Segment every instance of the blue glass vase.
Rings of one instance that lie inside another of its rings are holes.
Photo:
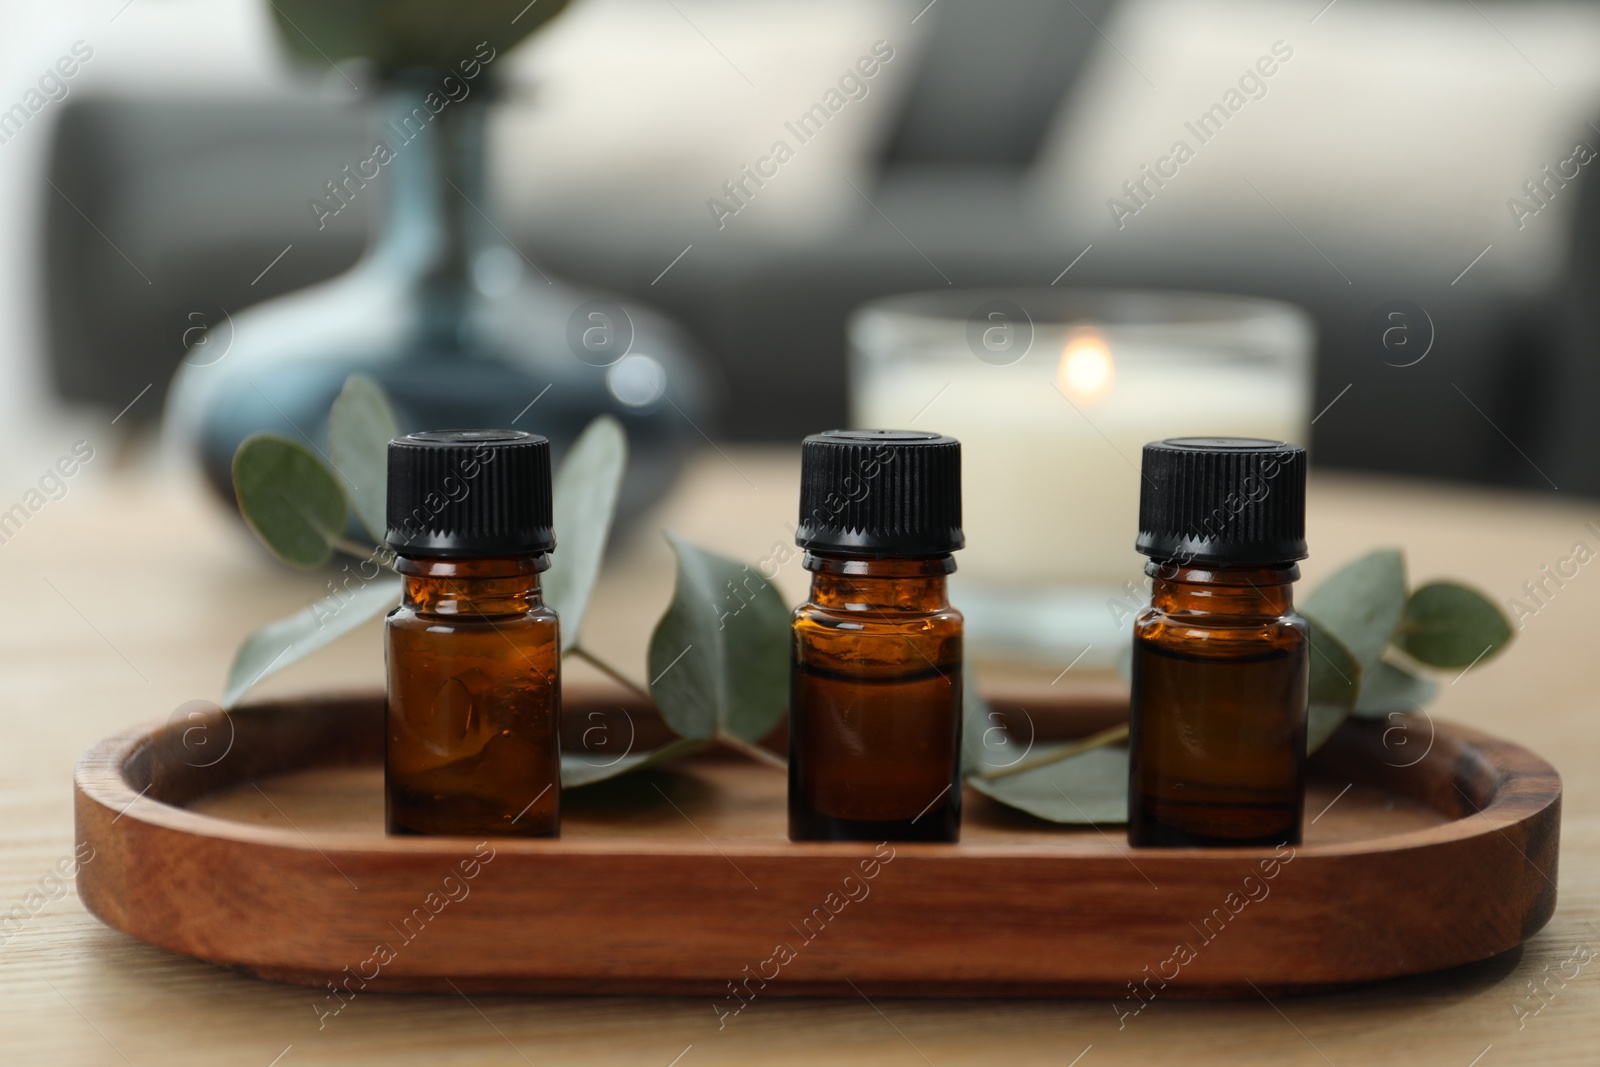
[[[233,317],[230,337],[213,330],[182,364],[168,399],[165,433],[170,444],[194,454],[216,492],[232,500],[231,459],[243,439],[263,430],[299,439],[326,454],[328,410],[350,373],[367,374],[387,388],[404,430],[492,427],[524,429],[549,436],[558,455],[592,418],[606,411],[619,417],[629,436],[631,461],[621,500],[624,516],[645,507],[669,487],[710,407],[707,387],[688,337],[658,313],[550,278],[494,224],[485,189],[485,120],[489,93],[482,88],[435,111],[437,78],[394,79],[382,94],[369,157],[343,169],[310,203],[321,224],[359,197],[370,196],[380,205],[368,251],[350,271],[326,282],[263,303]]]

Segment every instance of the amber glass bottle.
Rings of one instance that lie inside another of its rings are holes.
[[[444,431],[409,435],[389,445],[388,541],[404,579],[404,599],[387,621],[386,806],[389,832],[399,834],[553,837],[559,833],[560,707],[558,618],[541,599],[539,578],[553,548],[549,446],[544,437],[512,431]]]
[[[955,569],[951,553],[961,547],[959,442],[936,434],[906,431],[832,431],[807,438],[802,449],[803,475],[797,544],[806,549],[805,565],[813,574],[810,598],[794,614],[790,721],[789,832],[792,840],[955,841],[959,835],[961,792],[959,773],[962,709],[962,616],[948,602],[945,579]]]
[[[1128,838],[1136,846],[1250,846],[1300,842],[1304,792],[1309,641],[1305,622],[1293,609],[1292,586],[1306,552],[1304,536],[1305,452],[1298,446],[1252,439],[1188,438],[1146,445],[1138,549],[1151,558],[1152,604],[1137,618],[1134,629]]]

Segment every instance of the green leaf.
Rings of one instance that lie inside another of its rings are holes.
[[[444,7],[422,0],[407,2],[358,3],[347,0],[272,0],[268,12],[288,53],[309,65],[321,77],[332,63],[359,56],[369,58],[383,75],[427,69],[435,79],[455,75],[457,88],[444,90],[454,99],[465,99],[471,91],[491,92],[479,86],[494,79],[491,72],[513,46],[561,12],[569,0],[482,0]],[[488,74],[475,86],[471,79]]]
[[[1406,604],[1397,643],[1416,660],[1440,668],[1462,668],[1494,656],[1510,642],[1513,632],[1509,621],[1495,604],[1473,589],[1457,583],[1441,581],[1427,584],[1415,590]]]
[[[1316,751],[1352,713],[1364,675],[1361,665],[1349,649],[1316,617],[1306,613],[1309,630],[1309,663],[1307,753]]]
[[[652,633],[648,654],[651,693],[668,725],[683,738],[709,738],[720,730],[752,743],[769,733],[783,713],[787,698],[790,652],[790,613],[778,592],[753,569],[666,534],[677,555],[677,580],[672,602]]]
[[[551,567],[542,577],[544,599],[561,617],[561,648],[563,652],[576,645],[606,547],[627,462],[627,438],[619,422],[613,416],[604,415],[592,421],[570,448],[554,480],[554,526],[558,539],[558,550],[551,554]]]
[[[1397,549],[1379,549],[1349,563],[1330,576],[1301,603],[1303,613],[1315,616],[1349,651],[1365,669],[1372,666],[1393,637],[1406,603],[1406,587],[1403,558]]]
[[[316,455],[293,440],[270,434],[254,434],[240,444],[233,461],[234,487],[241,513],[258,538],[279,558],[294,566],[309,569],[325,563],[332,555],[331,542],[343,533],[347,517],[346,497],[341,486]]]
[[[1392,713],[1406,713],[1413,712],[1434,700],[1438,693],[1439,686],[1430,679],[1420,677],[1381,659],[1372,670],[1363,674],[1360,695],[1352,714],[1362,718],[1385,719]]]
[[[963,668],[963,715],[961,773],[966,776],[1014,764],[1027,754],[1024,748],[1016,744],[979,692],[974,671],[966,664]]]
[[[402,579],[386,572],[355,591],[322,599],[293,615],[266,625],[249,635],[237,651],[227,676],[221,702],[224,708],[232,708],[245,693],[263,679],[329,644],[373,618],[384,614],[400,601]]]
[[[329,429],[331,461],[349,483],[351,503],[363,526],[378,544],[382,544],[386,535],[387,444],[400,433],[397,420],[386,393],[376,381],[363,375],[354,374],[348,377],[330,412]]]
[[[561,757],[561,787],[565,790],[579,788],[618,777],[644,768],[666,764],[704,749],[706,741],[681,738],[650,752],[628,753],[621,757],[601,757],[596,755],[562,752]]]
[[[1129,752],[1125,746],[1106,746],[1035,769],[999,779],[968,778],[967,785],[1006,805],[1051,822],[1073,825],[1096,825],[1125,823],[1127,819],[1127,800],[1129,785]],[[1039,748],[1034,753],[1043,757],[1049,749]]]

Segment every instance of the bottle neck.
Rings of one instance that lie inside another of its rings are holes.
[[[549,566],[548,554],[530,557],[503,559],[450,560],[398,557],[395,566],[404,579],[403,606],[420,614],[443,616],[493,616],[523,614],[543,606],[539,574]]]
[[[954,559],[948,555],[929,558],[865,559],[806,552],[804,566],[813,573],[810,600],[816,606],[844,611],[875,611],[932,612],[948,608],[947,575],[955,570]]]
[[[1211,564],[1196,566],[1180,566],[1173,562],[1151,560],[1144,571],[1152,580],[1151,607],[1162,613],[1278,617],[1293,613],[1292,585],[1300,577],[1297,564],[1230,566]]]

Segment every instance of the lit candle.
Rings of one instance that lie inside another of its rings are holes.
[[[1142,445],[1174,436],[1247,436],[1304,443],[1309,426],[1311,330],[1303,315],[1281,304],[1233,298],[1089,293],[1013,294],[1028,310],[1001,323],[989,312],[978,331],[967,326],[985,293],[893,298],[866,307],[852,320],[852,422],[859,427],[932,429],[961,439],[963,452],[964,524],[969,546],[960,559],[961,579],[970,586],[1037,599],[1048,590],[1079,598],[1081,611],[1115,622],[1104,601],[1143,570],[1135,551]],[[1080,644],[1111,631],[1090,620],[1078,625]],[[1074,636],[1056,633],[1039,642],[1052,647],[1070,645]]]

